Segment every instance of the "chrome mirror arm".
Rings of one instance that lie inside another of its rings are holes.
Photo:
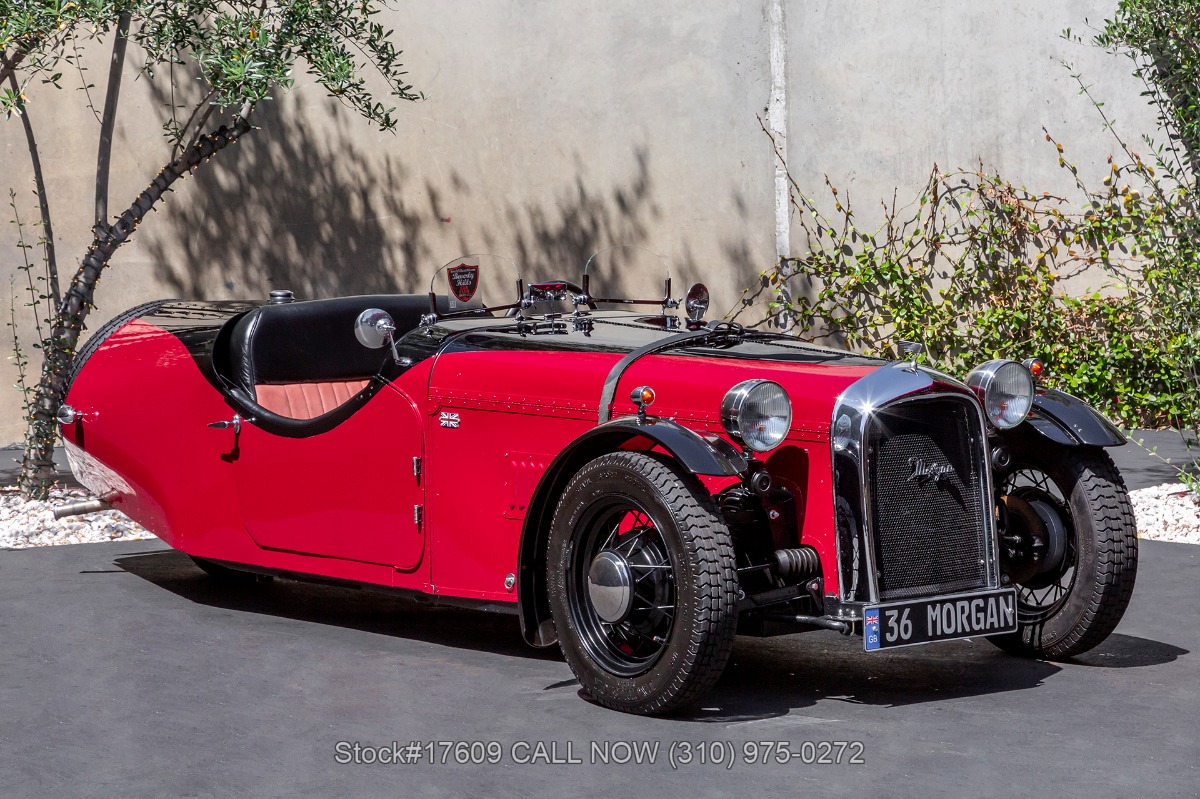
[[[376,321],[375,328],[389,346],[393,359],[397,364],[401,364],[401,358],[398,353],[395,342],[395,326],[390,318],[381,318]]]

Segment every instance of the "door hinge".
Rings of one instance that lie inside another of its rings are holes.
[[[420,527],[422,523],[423,509],[421,505],[414,505],[413,516],[414,520],[414,524]]]
[[[415,477],[420,477],[422,472],[422,459],[419,457],[413,457],[413,473]]]

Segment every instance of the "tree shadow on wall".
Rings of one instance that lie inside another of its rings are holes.
[[[651,183],[648,151],[634,150],[634,175],[609,189],[597,189],[579,170],[566,188],[547,189],[544,202],[508,203],[495,209],[495,219],[455,220],[457,251],[445,251],[446,224],[472,192],[470,184],[454,171],[439,185],[420,177],[400,159],[385,152],[391,140],[381,133],[378,147],[362,147],[351,126],[364,124],[349,114],[338,113],[317,131],[286,100],[261,108],[253,120],[259,129],[196,173],[193,184],[167,200],[165,225],[155,226],[145,242],[151,257],[161,266],[160,279],[180,297],[264,297],[271,289],[290,288],[301,299],[368,293],[424,292],[435,268],[458,253],[491,252],[516,258],[527,281],[552,276],[577,279],[590,254],[615,244],[647,246],[648,225],[658,214]],[[613,255],[621,285],[646,263],[631,251]]]
[[[644,294],[648,284],[661,292],[661,252],[649,238],[649,224],[661,216],[655,200],[648,149],[640,146],[633,149],[634,173],[631,178],[606,192],[598,190],[583,178],[584,167],[577,159],[574,178],[570,184],[555,191],[552,205],[506,206],[503,216],[509,227],[519,262],[536,278],[558,277],[578,280],[590,258],[604,250],[590,266],[598,280],[594,290],[601,295],[628,296]]]
[[[713,307],[709,318],[714,319],[741,308],[741,290],[755,281],[765,267],[759,253],[754,252],[751,242],[744,233],[739,235],[723,237],[719,244],[719,252],[701,252],[698,258],[693,251],[690,242],[683,242],[683,255],[674,262],[681,268],[672,270],[672,277],[681,279],[675,293],[686,291],[683,287],[697,281],[707,284],[713,292]],[[736,229],[746,231],[761,227],[760,220],[753,217],[745,197],[740,190],[734,189],[730,195],[730,202],[736,222]],[[721,273],[733,274],[732,296],[721,294],[717,282]]]
[[[291,288],[300,300],[339,295],[417,291],[431,255],[423,245],[422,228],[436,221],[404,201],[402,188],[410,176],[391,155],[380,157],[355,146],[343,115],[319,135],[289,111],[266,105],[253,118],[258,129],[234,149],[198,170],[186,194],[168,205],[169,231],[148,240],[150,254],[161,266],[160,279],[185,298],[214,296],[263,297],[273,288]]]

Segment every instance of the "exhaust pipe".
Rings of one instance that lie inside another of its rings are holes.
[[[806,624],[838,632],[843,635],[848,636],[852,634],[853,628],[850,623],[826,617],[817,617],[805,615],[782,615],[775,614],[763,616],[765,620],[789,623]]]
[[[53,514],[56,520],[70,516],[88,514],[112,509],[111,504],[102,500],[94,499],[63,505],[58,507],[53,510]]]

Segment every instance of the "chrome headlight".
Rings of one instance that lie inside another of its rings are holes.
[[[1031,409],[1034,395],[1034,382],[1029,370],[1020,364],[1010,360],[992,360],[974,369],[967,375],[966,384],[975,391],[982,403],[988,420],[999,429],[1013,428],[1023,422]]]
[[[731,437],[757,452],[764,452],[777,446],[782,442],[790,428],[791,418],[791,407],[789,398],[783,388],[775,382],[763,379],[752,379],[738,384],[729,390],[722,401],[721,414],[722,423]]]

